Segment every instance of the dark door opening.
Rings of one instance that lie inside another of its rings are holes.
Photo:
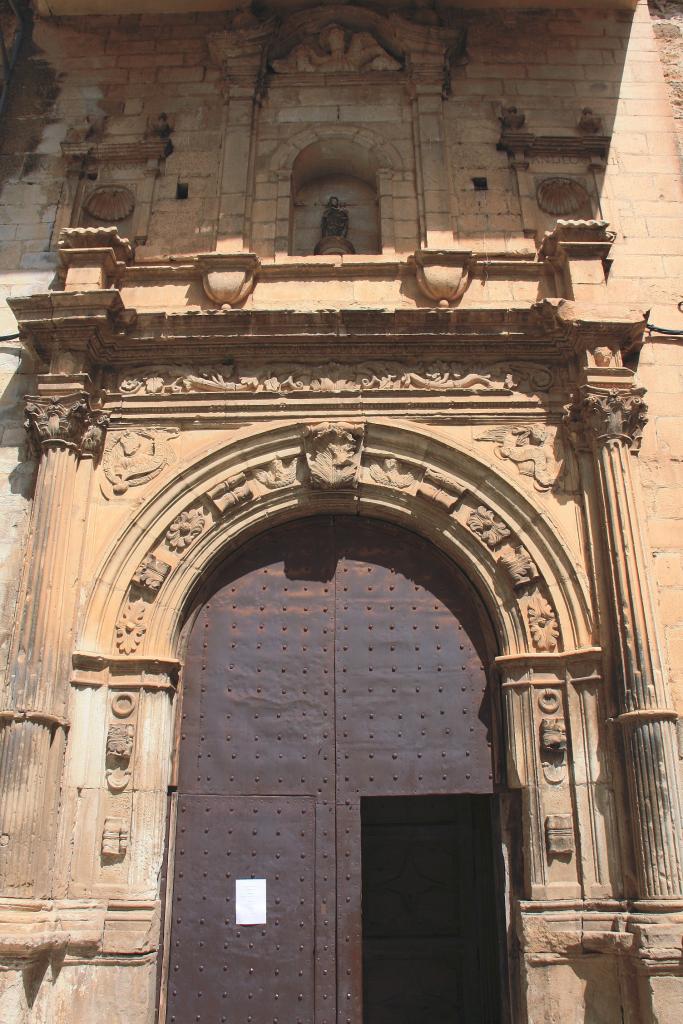
[[[174,861],[168,891],[169,936],[165,950],[166,1024],[199,1020],[213,1024],[383,1024],[391,1018],[392,1024],[499,1024],[500,977],[495,926],[490,814],[494,791],[490,695],[484,663],[492,648],[485,614],[466,577],[421,537],[390,524],[341,516],[315,518],[275,528],[249,541],[222,564],[197,597],[198,611],[190,630],[178,721],[178,782]],[[410,846],[417,887],[411,916],[401,904],[401,890],[382,871]],[[253,922],[237,912],[237,889],[254,878],[265,884],[266,907]],[[368,1009],[363,1009],[363,953],[365,948]],[[363,939],[362,895],[368,931]]]
[[[459,796],[372,797],[361,799],[362,917],[363,971],[363,1024],[413,1024],[427,1020],[432,1024],[500,1024],[498,949],[491,820],[491,796]]]

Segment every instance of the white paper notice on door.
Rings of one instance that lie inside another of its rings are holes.
[[[237,925],[257,925],[266,923],[266,879],[236,879],[235,920]]]

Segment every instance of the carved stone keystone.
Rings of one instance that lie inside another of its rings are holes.
[[[364,425],[344,422],[337,423],[324,423],[308,427],[304,436],[306,460],[309,469],[311,486],[322,489],[341,489],[356,488],[358,484],[364,435]]]

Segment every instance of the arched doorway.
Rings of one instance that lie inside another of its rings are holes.
[[[167,1020],[291,1024],[413,1024],[417,1018],[452,1024],[500,1021],[499,948],[493,834],[492,708],[485,670],[492,644],[485,616],[471,585],[453,563],[420,537],[396,526],[348,515],[301,520],[258,536],[228,559],[205,586],[190,633],[180,718],[177,823],[171,899]]]

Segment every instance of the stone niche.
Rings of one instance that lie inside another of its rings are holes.
[[[352,142],[329,139],[309,145],[301,152],[295,161],[292,173],[292,198],[290,244],[290,255],[331,254],[376,254],[381,252],[377,192],[377,169],[370,153]],[[341,226],[336,229],[335,221]]]

